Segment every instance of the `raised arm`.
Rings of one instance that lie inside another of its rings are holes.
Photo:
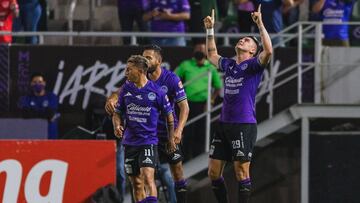
[[[215,18],[214,9],[212,9],[211,17],[209,16],[207,16],[204,20],[204,25],[206,29],[207,36],[206,37],[206,44],[207,54],[207,58],[215,67],[219,68],[218,66],[218,62],[221,56],[219,55],[218,54],[215,41],[214,34],[214,26]]]
[[[261,9],[261,4],[260,4],[257,11],[251,13],[251,16],[254,22],[257,24],[259,31],[263,47],[263,51],[259,54],[259,60],[262,65],[265,65],[269,63],[273,50],[271,40],[269,35],[264,25],[262,20]]]

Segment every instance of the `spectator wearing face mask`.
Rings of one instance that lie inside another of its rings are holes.
[[[45,77],[40,73],[34,73],[31,77],[30,87],[31,89],[31,93],[25,96],[21,97],[19,105],[21,110],[23,118],[42,118],[48,120],[48,139],[56,139],[58,136],[58,132],[57,121],[60,115],[57,111],[58,107],[58,98],[54,93],[46,91],[46,84]]]
[[[213,89],[211,97],[211,103],[213,104],[222,87],[220,76],[216,69],[206,58],[206,49],[204,41],[199,41],[195,43],[193,51],[193,58],[183,61],[177,68],[175,72],[181,79],[185,83],[189,82],[190,83],[184,86],[188,100],[190,111],[188,121],[200,114],[204,113],[208,96],[208,79],[207,72],[211,70],[212,76],[212,85]],[[204,152],[205,146],[205,116],[203,118],[197,121],[186,128],[185,127],[186,132],[183,136],[183,148],[186,161]]]

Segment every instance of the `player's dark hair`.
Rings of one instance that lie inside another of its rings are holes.
[[[255,42],[256,46],[256,53],[255,51],[254,56],[257,56],[260,52],[262,49],[262,47],[260,41],[254,36],[246,36],[250,38]]]
[[[158,45],[154,44],[151,44],[143,46],[143,52],[146,50],[151,50],[155,52],[160,58],[161,60],[162,58],[162,50]]]
[[[45,75],[40,72],[34,72],[31,74],[30,81],[31,81],[36,77],[42,77],[45,82],[46,80],[47,79],[43,76]]]
[[[149,63],[148,59],[147,59],[144,57],[140,55],[132,55],[127,61],[127,63],[131,63],[135,65],[134,66],[138,68],[143,70],[146,75],[147,72],[149,67]]]

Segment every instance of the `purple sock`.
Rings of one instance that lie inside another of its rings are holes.
[[[182,188],[186,187],[187,184],[185,179],[178,181],[175,182],[175,188]]]
[[[217,201],[222,203],[226,203],[228,202],[227,191],[224,179],[225,178],[221,177],[215,180],[212,180],[212,189],[216,197]]]
[[[178,181],[175,182],[175,190],[177,201],[177,203],[184,203],[186,202],[187,190],[187,183],[185,179]]]
[[[149,203],[157,203],[158,201],[157,202],[157,197],[152,196],[148,196],[145,200],[147,200],[144,202]]]
[[[212,180],[212,185],[215,186],[222,185],[224,182],[224,177],[221,176],[221,177],[215,180]]]
[[[146,203],[146,199],[144,199],[142,200],[135,203]]]
[[[246,178],[246,179],[239,181],[239,184],[244,185],[251,185],[251,179],[250,178]]]

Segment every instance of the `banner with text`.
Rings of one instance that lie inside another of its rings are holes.
[[[89,198],[97,189],[106,185],[115,183],[115,141],[29,141],[0,141],[0,198],[1,202],[16,202],[20,203],[33,202],[46,202],[59,203],[86,202]]]

